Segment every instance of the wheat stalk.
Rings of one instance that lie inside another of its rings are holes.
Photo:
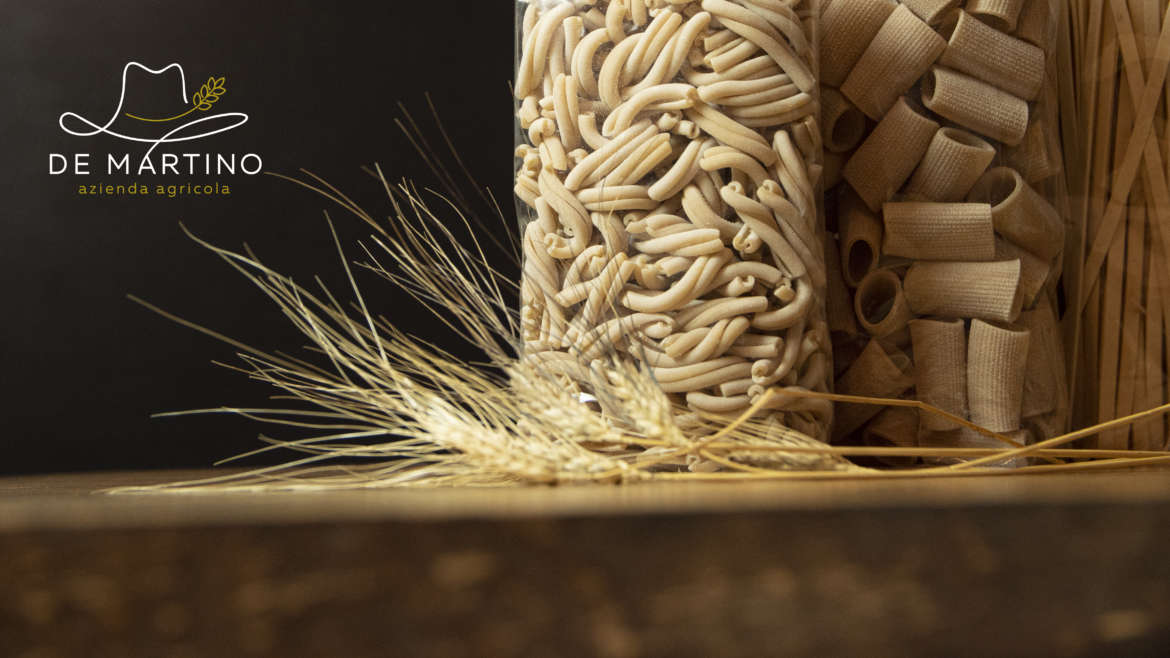
[[[212,76],[202,85],[200,89],[193,94],[192,101],[196,109],[203,111],[209,110],[220,98],[226,92],[224,76],[217,78]]]
[[[1160,454],[1060,449],[1064,444],[1102,428],[1092,428],[1022,449],[836,448],[753,416],[777,391],[765,391],[750,409],[736,417],[698,416],[686,427],[645,368],[609,350],[604,357],[576,364],[589,376],[572,379],[519,354],[519,319],[509,300],[515,280],[492,267],[475,237],[464,244],[449,227],[472,226],[466,215],[450,204],[446,213],[434,212],[410,184],[391,185],[376,171],[393,207],[392,223],[383,225],[338,190],[316,177],[295,181],[331,199],[374,229],[360,267],[403,289],[488,357],[485,365],[473,365],[369,312],[340,244],[333,233],[355,299],[351,307],[344,306],[327,289],[315,294],[266,266],[250,253],[237,253],[191,237],[241,273],[278,305],[323,358],[317,364],[251,347],[139,301],[165,316],[237,347],[243,365],[230,366],[273,387],[301,406],[278,409],[221,408],[183,413],[233,413],[275,425],[323,430],[317,437],[287,441],[262,437],[264,445],[248,455],[282,448],[302,455],[284,464],[202,480],[114,490],[120,492],[309,490],[411,486],[513,486],[521,484],[626,483],[663,479],[738,480],[800,478],[964,476],[1159,464],[1170,459]],[[862,468],[845,459],[847,454],[973,458],[964,464],[895,471]],[[1033,456],[1053,463],[1019,469],[994,468],[988,465],[1016,456]],[[882,406],[907,402],[811,393],[806,395]],[[1105,424],[1106,430],[1170,410],[1170,405]],[[921,411],[945,416],[945,412],[915,402]]]

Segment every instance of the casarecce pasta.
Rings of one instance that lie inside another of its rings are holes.
[[[570,368],[564,358],[540,357],[577,382],[592,360],[617,354],[644,361],[691,425],[697,414],[725,414],[748,408],[771,384],[827,391],[830,376],[827,327],[823,319],[825,274],[817,188],[822,169],[812,21],[819,20],[819,0],[543,0],[529,3],[524,14],[516,84],[517,116],[526,141],[517,150],[516,194],[526,219],[521,313],[526,355],[562,354],[577,360],[581,368]],[[823,404],[781,395],[759,412],[770,422],[806,429],[826,440],[829,416]]]

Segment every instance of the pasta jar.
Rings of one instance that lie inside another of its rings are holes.
[[[590,387],[581,365],[616,356],[643,364],[674,402],[676,422],[685,429],[709,420],[743,415],[769,389],[779,388],[757,407],[762,420],[826,440],[833,409],[829,402],[782,391],[828,391],[832,370],[828,330],[823,311],[826,282],[820,211],[821,131],[818,125],[817,0],[536,0],[517,3],[518,54],[514,87],[518,122],[516,186],[524,259],[521,287],[523,350],[528,361],[549,366],[586,394]]]
[[[839,249],[829,249],[829,320],[837,352],[836,391],[859,396],[914,398],[948,414],[851,404],[840,406],[833,438],[837,442],[980,448],[1022,445],[1063,432],[1069,418],[1068,390],[1057,308],[1067,205],[1060,162],[1053,69],[1057,5],[1049,0],[834,0],[822,13],[822,117],[830,223]],[[971,429],[958,419],[1001,435],[997,438]]]

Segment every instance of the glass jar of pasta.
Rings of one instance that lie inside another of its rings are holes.
[[[520,291],[525,360],[547,368],[586,395],[590,391],[589,366],[598,359],[625,358],[646,367],[674,403],[676,423],[685,428],[754,411],[759,420],[828,440],[832,403],[790,393],[828,390],[832,379],[831,349],[824,308],[827,281],[820,204],[823,166],[819,106],[817,39],[820,0],[522,0],[517,3],[516,115],[518,119],[515,187],[524,252]]]
[[[834,0],[822,13],[822,119],[829,228],[837,237],[837,249],[829,249],[829,321],[836,347],[836,391],[850,395],[917,399],[944,413],[841,404],[832,437],[837,442],[1002,449],[1005,442],[1021,445],[1062,433],[1069,419],[1068,391],[1057,306],[1067,212],[1057,128],[1055,79],[1049,72],[1055,56],[1056,2],[1047,0]],[[973,430],[966,422],[998,435]]]

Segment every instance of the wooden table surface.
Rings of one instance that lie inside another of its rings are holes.
[[[1170,655],[1170,470],[1149,472],[953,479],[694,484],[470,490],[408,490],[281,494],[109,495],[93,493],[100,488],[184,479],[207,472],[100,473],[0,479],[0,625],[0,656],[144,656],[779,655]]]

